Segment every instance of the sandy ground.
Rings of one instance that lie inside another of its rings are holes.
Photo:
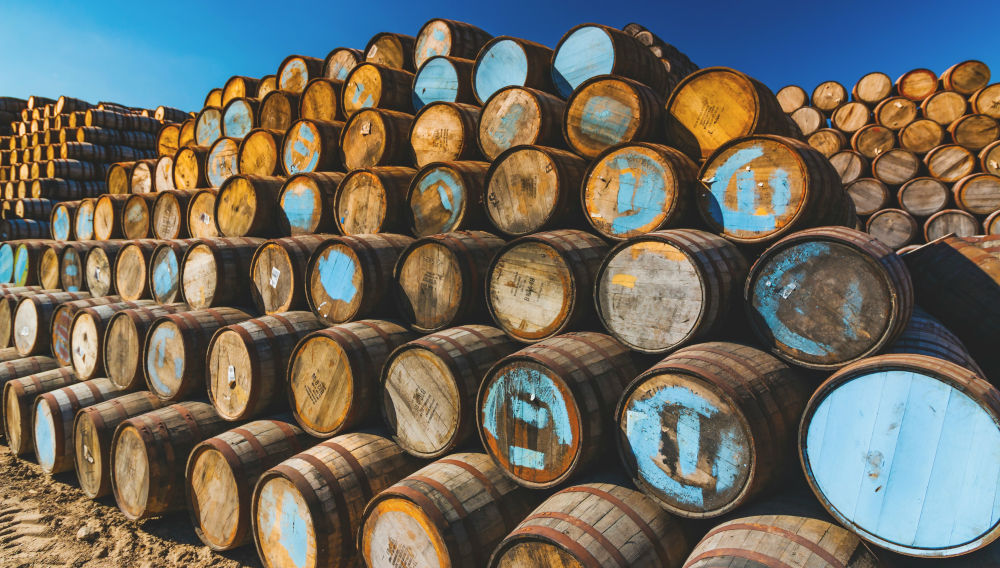
[[[224,554],[214,553],[199,541],[186,513],[137,523],[129,521],[119,512],[112,496],[95,502],[89,499],[79,490],[73,471],[48,478],[34,463],[14,458],[6,446],[0,446],[0,568],[54,567],[107,568],[213,567],[224,568],[259,567],[260,563],[252,545]]]

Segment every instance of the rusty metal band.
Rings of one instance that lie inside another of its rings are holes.
[[[189,409],[180,404],[176,404],[169,407],[168,408],[176,412],[187,424],[195,440],[200,440],[204,439],[197,421],[191,413]]]
[[[846,568],[845,564],[828,551],[822,548],[818,543],[811,541],[800,535],[783,528],[755,523],[730,523],[716,528],[705,535],[702,540],[705,541],[712,537],[724,532],[741,530],[766,533],[778,536],[793,542],[806,549],[822,559],[830,566],[834,568]]]
[[[662,537],[656,534],[646,521],[631,507],[621,499],[608,492],[588,486],[574,486],[561,491],[561,493],[585,493],[593,495],[610,503],[629,518],[640,530],[651,544],[662,566],[672,565],[676,559],[672,559],[662,545]]]
[[[454,549],[455,544],[452,538],[448,538],[450,532],[450,524],[435,503],[424,494],[406,485],[402,485],[401,483],[393,486],[379,495],[386,499],[395,496],[404,498],[415,504],[433,523],[444,541],[450,556],[454,558],[460,558]]]
[[[259,461],[265,462],[270,455],[255,434],[243,427],[238,427],[229,431],[232,433],[243,437],[256,455]],[[242,465],[242,458],[240,462]]]
[[[592,554],[576,541],[567,537],[566,533],[544,526],[536,526],[532,525],[518,528],[507,537],[508,540],[516,536],[523,535],[531,537],[539,537],[548,540],[557,544],[566,550],[572,555],[586,568],[604,568],[601,564]]]
[[[361,362],[367,369],[369,374],[376,374],[379,369],[362,339],[347,327],[347,324],[342,324],[333,328],[322,330],[320,334],[334,340],[344,351],[348,362],[352,364],[355,357],[360,356]],[[353,348],[348,350],[337,340],[344,340],[352,345],[348,345]]]
[[[544,511],[531,514],[524,522],[529,522],[535,519],[552,519],[564,522],[578,528],[592,538],[601,545],[621,568],[628,568],[630,564],[621,553],[621,552],[606,536],[591,525],[573,516],[557,511]],[[562,533],[566,539],[576,542],[574,539],[569,538],[566,533]],[[670,564],[660,564],[667,567]],[[530,525],[528,526],[535,527],[540,525]]]
[[[461,526],[469,539],[469,544],[472,550],[474,565],[481,566],[485,563],[482,557],[483,549],[478,541],[477,534],[468,519],[468,512],[462,503],[454,493],[447,487],[437,480],[419,474],[415,474],[408,477],[407,480],[423,483],[440,494],[449,504],[454,509],[458,516],[458,522]],[[430,497],[423,496],[430,501]]]
[[[333,450],[347,463],[357,480],[361,490],[365,503],[369,502],[373,498],[373,493],[369,479],[365,470],[361,464],[353,454],[341,445],[331,440],[327,440],[320,445]]]
[[[290,445],[295,454],[303,450],[298,434],[291,425],[280,420],[270,420],[269,422],[281,431]]]
[[[694,557],[688,559],[683,568],[688,568],[692,567],[701,561],[713,558],[740,558],[750,560],[769,568],[794,568],[788,564],[770,556],[750,550],[731,548],[717,548],[705,552]]]

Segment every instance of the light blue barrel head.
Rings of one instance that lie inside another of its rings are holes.
[[[278,85],[281,90],[296,92],[301,92],[309,78],[309,72],[305,60],[299,57],[294,57],[287,61],[283,67],[278,78]]]
[[[171,303],[176,297],[179,286],[179,264],[176,253],[168,247],[164,247],[156,253],[152,267],[151,278],[151,295],[160,303]]]
[[[669,174],[654,152],[640,146],[630,146],[616,150],[606,155],[594,165],[584,187],[584,203],[593,225],[601,232],[617,238],[629,238],[656,229],[666,217],[668,187],[671,200],[676,199],[673,174]]]
[[[570,143],[581,152],[585,150],[597,151],[626,142],[633,136],[638,127],[638,117],[634,109],[624,101],[616,98],[602,95],[583,95],[581,102],[579,92],[571,106],[578,108],[582,105],[579,115],[571,111],[567,114],[580,117],[578,122],[573,121],[566,125]],[[586,86],[580,93],[588,93]]]
[[[222,124],[222,131],[225,136],[240,139],[244,138],[254,127],[253,111],[250,105],[244,99],[234,99],[225,108]]]
[[[453,64],[445,57],[434,57],[426,62],[420,69],[415,77],[412,94],[413,107],[418,110],[429,103],[441,101],[446,102],[456,102],[458,97],[459,81],[457,72]]]
[[[237,142],[227,138],[218,140],[213,146],[206,160],[206,176],[209,182],[212,187],[221,187],[224,182],[230,177],[238,172],[238,158],[239,146]]]
[[[11,243],[4,243],[0,244],[0,283],[10,283],[13,277],[14,261],[14,249]]]
[[[321,217],[322,198],[317,187],[304,176],[298,176],[289,180],[280,197],[280,205],[291,229],[292,234],[302,234],[315,232]]]
[[[171,397],[177,393],[182,384],[185,368],[185,362],[182,351],[175,349],[180,342],[178,329],[173,323],[164,322],[155,326],[150,334],[146,355],[146,373],[151,389],[160,396]]]
[[[33,442],[38,463],[45,470],[51,470],[55,467],[56,457],[57,434],[55,420],[48,404],[42,399],[38,399],[35,404],[33,422]]]
[[[609,74],[613,71],[615,62],[615,49],[611,38],[605,30],[594,26],[583,26],[573,32],[560,43],[554,56],[552,70],[553,81],[558,91],[564,98],[568,98],[579,85],[592,77]]]
[[[301,120],[294,124],[286,135],[283,154],[283,161],[286,171],[291,175],[303,172],[311,172],[316,170],[322,150],[322,140],[316,127],[309,121]]]
[[[491,43],[479,57],[474,70],[473,85],[476,95],[480,101],[484,103],[494,94],[501,89],[508,86],[524,86],[527,78],[528,68],[527,57],[522,47],[515,41],[511,39],[500,39]]]
[[[427,171],[417,180],[411,197],[410,204],[415,232],[419,237],[455,231],[466,205],[466,191],[463,179],[447,166],[438,166]]]
[[[425,25],[421,30],[416,40],[415,51],[415,64],[418,68],[426,61],[435,56],[446,56],[451,53],[452,43],[452,38],[451,31],[447,23],[441,20],[433,20]]]
[[[846,380],[824,393],[823,399],[809,403],[814,410],[802,425],[803,448],[802,459],[815,489],[822,494],[828,508],[855,532],[890,550],[925,556],[953,556],[982,546],[982,538],[1000,523],[1000,428],[997,417],[955,385],[914,369],[872,370]]]
[[[72,230],[72,224],[68,209],[66,207],[56,206],[54,210],[52,222],[52,235],[55,240],[69,240]]]
[[[94,228],[93,221],[93,207],[85,207],[81,206],[77,211],[75,229],[76,234],[78,239],[84,240],[88,240],[93,237]],[[89,239],[84,239],[85,235]]]
[[[316,557],[316,535],[308,505],[293,483],[282,477],[271,477],[261,485],[254,510],[255,514],[254,525],[259,537],[261,555],[271,565],[285,565],[288,561],[297,568],[306,568],[308,559]]]
[[[196,125],[195,136],[197,144],[204,146],[209,146],[222,136],[222,118],[220,109],[216,108],[206,108],[198,116]]]
[[[15,249],[12,282],[18,286],[24,286],[27,282],[30,276],[29,270],[33,268],[30,262],[30,253],[27,247],[23,243]]]

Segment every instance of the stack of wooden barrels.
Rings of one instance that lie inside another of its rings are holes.
[[[795,85],[782,88],[777,94],[783,110],[796,122],[810,144],[833,161],[867,231],[896,250],[930,241],[950,233],[962,236],[1000,233],[1000,84],[990,84],[990,67],[978,60],[967,60],[956,64],[939,74],[924,68],[908,71],[894,81],[886,73],[874,72],[862,76],[850,91],[837,81],[823,82],[810,93]]]
[[[1000,538],[1000,392],[986,379],[1000,376],[1000,237],[944,237],[903,255],[861,230],[854,191],[844,190],[842,162],[831,158],[780,96],[743,72],[721,67],[698,69],[684,54],[642,26],[581,25],[569,30],[555,48],[436,18],[411,35],[379,32],[364,49],[336,48],[325,59],[292,54],[267,78],[234,77],[210,93],[198,114],[158,129],[155,160],[112,167],[106,191],[89,210],[66,211],[74,233],[65,240],[0,243],[0,406],[7,445],[51,473],[75,470],[81,489],[93,499],[111,495],[130,520],[187,511],[198,537],[214,551],[254,545],[265,566],[393,566],[885,566],[894,553],[935,558],[968,555]],[[955,71],[945,83],[963,84],[968,73]]]

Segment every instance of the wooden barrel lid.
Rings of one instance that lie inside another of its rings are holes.
[[[221,383],[208,385],[213,405],[221,416],[229,420],[238,420],[248,410],[257,393],[254,387],[254,370],[260,358],[240,333],[230,328],[221,328],[213,337],[208,353],[207,367],[218,370],[212,374],[212,380]]]
[[[857,214],[863,216],[870,215],[882,208],[886,207],[889,202],[891,197],[888,189],[885,184],[878,180],[873,178],[860,178],[846,185],[845,189],[855,205],[855,210]]]
[[[500,155],[492,164],[489,176],[487,196],[485,205],[489,218],[502,232],[512,235],[523,235],[538,231],[557,214],[556,207],[561,202],[560,195],[568,190],[562,182],[556,162],[548,151],[537,147],[522,146],[512,148]]]
[[[325,172],[320,174],[307,173],[293,175],[285,182],[278,199],[288,225],[291,235],[313,234],[319,232],[320,228],[332,221],[331,203],[334,199],[336,189],[345,175],[337,172]],[[323,227],[332,230],[333,226]]]
[[[460,169],[447,163],[431,163],[421,169],[411,183],[408,200],[412,218],[412,229],[415,236],[420,237],[451,232],[456,230],[462,225],[464,218],[473,216],[466,211],[480,204],[472,202],[480,195],[481,187],[473,190],[464,172],[466,168]],[[472,164],[480,165],[483,175],[488,166],[485,162],[464,162],[463,167]],[[480,175],[480,186],[484,176]]]
[[[896,80],[895,84],[897,92],[902,96],[914,101],[921,101],[935,92],[938,88],[938,77],[934,72],[928,69],[921,68],[908,71],[902,75]]]
[[[396,280],[408,311],[412,312],[411,320],[415,328],[428,331],[440,329],[454,320],[457,313],[465,301],[465,277],[467,269],[459,265],[459,260],[449,247],[432,239],[415,244],[404,253],[397,266]]]
[[[344,124],[340,122],[330,123],[304,119],[298,121],[291,126],[286,134],[283,143],[282,163],[287,174],[292,175],[302,172],[309,172],[327,170],[331,159],[328,156],[336,156],[338,152],[339,136]],[[328,132],[337,136],[327,136]]]
[[[184,336],[182,332],[174,322],[168,319],[161,319],[154,323],[148,332],[145,344],[145,361],[146,375],[150,389],[160,398],[167,399],[174,397],[181,388],[186,369],[185,364],[187,357]]]
[[[12,281],[14,269],[14,247],[10,242],[5,242],[0,245],[0,282],[7,283]]]
[[[943,127],[947,127],[966,113],[968,106],[968,102],[966,98],[960,94],[953,91],[941,91],[932,95],[923,101],[921,108],[924,118],[936,122]]]
[[[195,135],[195,141],[198,146],[210,146],[221,136],[222,110],[216,106],[204,108],[199,114],[196,120]]]
[[[628,142],[660,139],[661,119],[664,103],[661,97],[639,82],[617,77],[594,77],[579,86],[568,100],[563,121],[563,128],[566,141],[576,152],[587,158],[593,159],[609,147]]]
[[[974,172],[976,164],[975,156],[968,149],[956,144],[947,144],[933,149],[925,155],[924,160],[930,175],[946,183],[953,183]]]
[[[920,235],[920,227],[914,218],[907,212],[899,209],[887,208],[876,212],[867,220],[864,230],[894,250],[898,250],[914,241]]]
[[[322,61],[315,58],[295,55],[286,58],[282,63],[276,77],[278,87],[282,90],[294,93],[301,93],[310,79],[318,68],[322,65]]]
[[[239,141],[229,137],[219,137],[212,146],[206,159],[206,178],[211,187],[220,187],[226,179],[238,172]]]
[[[238,98],[229,102],[224,109],[222,124],[222,131],[225,136],[242,140],[254,128],[256,111],[259,104],[259,100],[254,99],[254,102],[242,98]]]
[[[32,438],[35,450],[35,455],[42,469],[48,471],[54,467],[57,459],[58,443],[57,439],[62,429],[60,424],[58,428],[56,422],[57,418],[53,415],[51,405],[45,400],[36,398],[32,421],[33,425]]]
[[[953,209],[946,209],[936,213],[927,219],[924,224],[924,239],[929,242],[951,234],[960,237],[968,237],[982,233],[982,228],[978,220],[971,214],[963,210]]]
[[[187,479],[187,487],[189,494],[197,495],[198,519],[197,529],[200,538],[216,550],[224,550],[232,546],[237,540],[237,531],[240,527],[240,517],[248,513],[242,509],[249,499],[249,495],[241,495],[240,486],[244,484],[244,480],[237,480],[232,466],[222,451],[212,446],[202,445],[193,452],[189,459]],[[238,463],[239,457],[233,456]]]
[[[296,281],[297,277],[296,271],[288,252],[280,242],[269,241],[263,244],[254,254],[251,264],[250,283],[254,290],[253,295],[259,307],[267,314],[288,311],[296,288],[301,288],[302,284]]]
[[[113,263],[118,251],[112,249],[110,259],[108,252],[104,248],[96,247],[88,251],[84,266],[84,271],[88,289],[95,296],[103,296],[111,293],[114,284],[113,275]]]
[[[300,102],[299,116],[303,119],[330,121],[343,120],[343,116],[340,107],[340,102],[343,85],[343,80],[334,80],[322,77],[318,77],[310,80],[302,94]]]
[[[539,98],[548,96],[541,92],[516,86],[508,86],[499,90],[491,96],[484,105],[478,129],[478,143],[485,156],[494,159],[510,148],[521,145],[544,143],[538,139],[548,121],[562,121],[562,116],[545,116],[555,110],[564,111],[565,104],[560,101],[555,105],[544,104]]]
[[[306,338],[297,346],[288,371],[288,390],[296,421],[307,431],[318,436],[328,437],[338,432],[347,418],[352,406],[365,404],[365,401],[356,400],[354,372],[349,355],[338,341],[328,335],[314,334]],[[368,380],[360,376],[358,380]]]
[[[204,186],[205,181],[205,157],[209,148],[197,146],[185,146],[180,149],[174,157],[173,173],[174,185],[177,189],[194,189]]]
[[[385,232],[384,224],[389,216],[392,205],[388,189],[379,174],[372,170],[355,170],[346,176],[339,187],[336,198],[335,217],[341,233],[347,235],[353,235]]]
[[[163,156],[157,160],[154,172],[154,189],[158,192],[171,190],[175,189],[174,183],[173,166],[173,155]]]
[[[380,163],[387,150],[388,139],[392,135],[386,125],[381,113],[373,109],[363,109],[354,113],[346,123],[343,131],[341,141],[344,163],[349,170],[381,164]]]
[[[848,94],[846,88],[836,81],[824,81],[817,86],[812,93],[811,98],[812,105],[827,114],[831,113],[847,101]]]
[[[113,473],[114,492],[117,504],[130,518],[139,518],[146,511],[149,498],[150,484],[149,457],[150,451],[139,429],[131,423],[124,423],[116,433],[113,452],[114,460],[112,465]]]
[[[162,304],[171,303],[177,298],[180,291],[180,263],[177,252],[171,247],[167,245],[161,245],[154,252],[149,263],[149,278],[150,292],[153,298]]]
[[[467,159],[481,159],[475,137],[480,116],[480,109],[474,106],[458,103],[439,103],[427,104],[415,117],[409,135],[409,139],[415,155],[417,166],[422,167],[434,162]]]
[[[829,157],[842,150],[847,146],[847,139],[841,131],[831,128],[825,128],[817,131],[807,137],[807,143],[825,156]]]
[[[83,199],[77,211],[75,219],[74,231],[78,240],[89,240],[93,239],[94,229],[93,225],[94,221],[94,208],[97,201],[93,199]]]
[[[298,117],[299,96],[289,91],[281,90],[276,90],[263,97],[259,109],[258,123],[261,129],[269,130],[284,133]]]
[[[62,203],[57,203],[53,208],[51,216],[51,222],[52,238],[56,240],[69,240],[73,235],[72,211],[68,206]],[[0,268],[0,280],[2,280],[2,268]],[[3,259],[0,259],[1,264]]]
[[[342,242],[332,241],[330,244],[317,250],[310,263],[308,278],[308,295],[313,312],[320,318],[329,323],[345,322],[355,318],[362,302],[364,277],[363,268],[357,255],[352,248]]]
[[[215,205],[218,191],[210,188],[199,192],[192,197],[188,204],[188,208],[186,213],[188,229],[192,238],[210,238],[219,236],[218,228],[215,219]]]
[[[213,304],[215,293],[219,285],[218,279],[219,269],[214,251],[207,244],[201,243],[192,246],[185,254],[182,261],[181,280],[181,287],[186,302],[194,307],[207,307]]]
[[[975,215],[989,215],[1000,208],[1000,177],[987,173],[977,173],[966,177],[956,182],[952,189],[957,204],[963,209]]]
[[[325,59],[323,75],[327,78],[338,81],[344,81],[352,69],[364,60],[364,54],[359,50],[350,48],[340,47],[332,50]]]
[[[284,131],[280,132],[262,129],[254,129],[243,138],[239,152],[239,173],[244,174],[262,175],[269,176],[277,172],[280,161],[282,143]]]
[[[434,56],[427,60],[419,69],[413,80],[412,93],[412,104],[414,109],[418,110],[431,103],[440,101],[449,102],[459,102],[460,94],[468,89],[461,81],[468,78],[468,71],[473,63],[465,59],[455,59],[444,56]],[[462,71],[458,65],[462,65]]]
[[[744,136],[752,132],[760,119],[760,103],[756,87],[746,75],[730,69],[720,68],[708,68],[690,75],[673,91],[667,106],[668,111],[678,123],[687,127],[701,153],[701,158],[706,158],[723,144],[738,136]],[[708,112],[709,107],[715,112]]]
[[[850,134],[855,132],[870,122],[871,116],[871,112],[869,108],[860,102],[848,102],[835,110],[831,119],[833,126],[846,134]]]
[[[365,61],[383,65],[393,68],[411,71],[415,69],[413,55],[415,40],[412,36],[383,32],[377,34],[370,40],[365,49]]]
[[[39,283],[42,289],[55,289],[60,287],[60,252],[62,249],[49,246],[42,255],[39,265]]]
[[[261,557],[266,560],[269,566],[286,568],[319,568],[315,562],[317,555],[317,543],[326,541],[317,538],[317,527],[311,514],[280,514],[285,511],[305,512],[310,510],[310,505],[293,481],[283,476],[273,476],[257,488],[254,524],[255,537]]]
[[[852,91],[853,99],[869,105],[876,105],[890,95],[893,87],[893,81],[889,76],[881,72],[871,72],[859,79]]]
[[[897,193],[897,198],[901,207],[913,216],[926,217],[945,209],[949,203],[950,193],[948,187],[942,182],[932,177],[920,177],[909,181],[901,187]]]
[[[789,114],[809,103],[809,95],[802,87],[795,85],[789,85],[777,90],[776,97],[783,112]]]
[[[145,294],[148,281],[147,274],[147,267],[146,252],[140,245],[133,243],[123,248],[119,253],[115,264],[115,279],[117,292],[124,300],[137,300]]]
[[[432,517],[420,507],[411,501],[403,499],[387,499],[376,503],[366,516],[365,527],[362,533],[362,554],[372,568],[391,568],[397,555],[392,552],[398,547],[405,546],[406,558],[416,566],[451,566],[451,555],[443,535]],[[407,538],[401,543],[397,543],[397,538]]]

